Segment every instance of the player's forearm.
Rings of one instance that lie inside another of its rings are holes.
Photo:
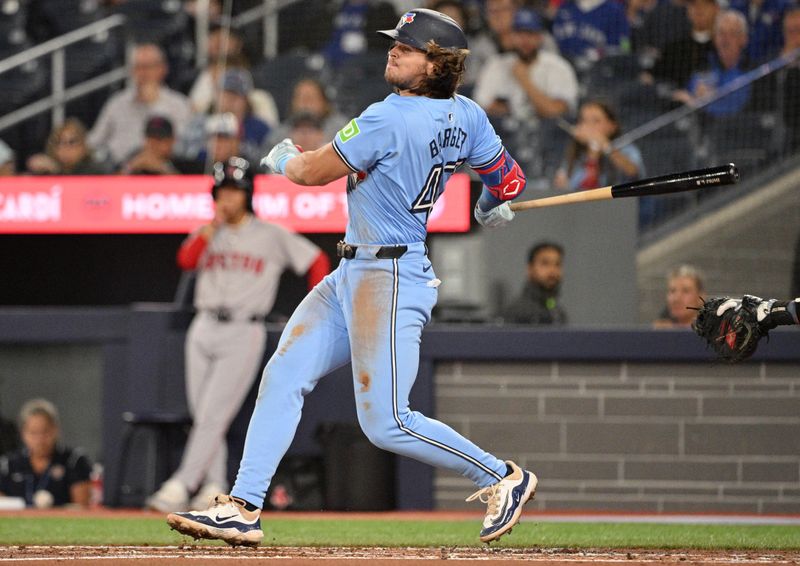
[[[321,150],[316,150],[303,153],[291,159],[287,162],[285,175],[288,179],[297,184],[307,186],[319,186],[324,185],[340,177],[340,174],[329,171],[324,165],[323,160],[319,158]]]

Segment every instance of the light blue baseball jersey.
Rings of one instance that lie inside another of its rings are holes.
[[[473,101],[461,95],[448,99],[433,99],[425,97],[391,94],[384,100],[370,106],[341,130],[333,140],[333,148],[354,173],[349,176],[347,186],[349,220],[346,232],[346,241],[355,244],[404,244],[424,241],[427,233],[427,221],[432,207],[442,192],[449,177],[463,162],[477,169],[498,158],[503,153],[503,146],[483,110]],[[420,143],[428,147],[428,151],[419,151]]]

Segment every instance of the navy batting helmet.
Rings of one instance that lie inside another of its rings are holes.
[[[391,30],[379,30],[378,33],[401,43],[406,44],[421,50],[426,50],[428,42],[432,40],[441,47],[447,49],[467,49],[467,40],[463,31],[452,18],[444,14],[430,9],[419,8],[407,12],[401,17],[396,27]]]
[[[248,211],[253,212],[252,198],[254,190],[254,174],[252,169],[248,160],[240,157],[231,157],[227,161],[214,163],[213,168],[214,183],[212,189],[212,196],[215,201],[217,198],[217,191],[221,188],[225,187],[236,188],[244,191],[247,196],[247,207]]]

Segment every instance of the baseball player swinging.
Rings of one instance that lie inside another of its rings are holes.
[[[262,361],[266,338],[264,319],[273,307],[281,275],[289,267],[298,275],[306,273],[310,289],[329,272],[329,260],[319,248],[303,237],[276,225],[260,221],[252,212],[253,172],[248,160],[238,157],[214,164],[212,193],[215,203],[215,219],[191,234],[178,250],[178,263],[183,270],[196,269],[195,307],[197,312],[187,334],[185,354],[187,401],[194,421],[179,469],[146,502],[148,507],[164,512],[203,507],[219,492],[227,490],[227,455],[225,435],[249,391]],[[189,496],[196,492],[190,504]]]
[[[408,397],[417,374],[421,333],[436,302],[438,281],[424,246],[427,219],[448,178],[464,162],[480,175],[486,186],[473,212],[483,226],[500,226],[514,218],[507,202],[523,193],[526,177],[493,130],[483,110],[470,99],[454,94],[464,72],[467,43],[463,32],[453,19],[433,10],[415,9],[403,15],[395,29],[378,32],[393,40],[384,75],[396,92],[370,107],[340,130],[332,142],[317,150],[302,154],[288,138],[275,146],[263,161],[270,169],[301,185],[322,185],[347,175],[348,224],[344,241],[338,246],[339,266],[303,300],[287,324],[276,351],[263,372],[258,401],[252,416],[238,475],[230,495],[218,495],[209,510],[169,514],[166,521],[177,531],[196,537],[217,538],[234,545],[257,545],[263,537],[259,517],[265,494],[281,458],[290,445],[300,419],[304,396],[329,372],[351,361],[359,424],[371,442],[381,448],[462,474],[481,488],[466,500],[480,499],[488,505],[480,537],[485,543],[498,539],[518,522],[524,503],[535,495],[536,475],[483,450],[446,425],[409,409]]]

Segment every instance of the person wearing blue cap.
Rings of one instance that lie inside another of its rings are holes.
[[[509,115],[529,123],[535,123],[538,118],[556,118],[576,109],[578,95],[578,85],[575,73],[569,63],[558,54],[541,49],[547,33],[540,18],[533,9],[522,7],[517,10],[514,19],[512,38],[513,51],[496,55],[488,60],[478,79],[474,95],[475,101],[484,108],[489,115],[497,118]]]

